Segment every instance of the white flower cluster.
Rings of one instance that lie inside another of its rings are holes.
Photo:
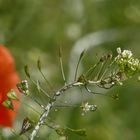
[[[117,48],[117,51],[119,55],[118,54],[119,58],[121,55],[122,58],[129,59],[131,58],[133,54],[132,53],[130,50],[123,50],[122,52],[121,48]]]
[[[132,52],[129,50],[123,50],[122,52],[121,48],[117,48],[118,55],[115,59],[115,60],[119,67],[121,71],[125,73],[127,76],[131,76],[137,72],[140,71],[140,63],[138,59],[134,58]]]

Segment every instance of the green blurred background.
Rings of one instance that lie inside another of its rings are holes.
[[[119,47],[132,50],[135,56],[139,58],[140,54],[139,48],[140,42],[140,1],[134,0],[64,0],[0,0],[0,42],[6,45],[14,56],[16,63],[17,70],[22,80],[26,78],[24,71],[24,65],[28,63],[33,78],[40,80],[45,89],[45,84],[36,67],[36,62],[39,56],[43,65],[43,71],[56,90],[63,85],[63,83],[58,58],[58,52],[60,45],[63,49],[64,67],[68,79],[72,78],[71,71],[75,69],[70,65],[75,63],[72,58],[76,58],[80,51],[87,47],[87,53],[85,57],[84,66],[88,66],[96,61],[96,55],[100,56],[105,52],[115,52],[116,48]],[[78,136],[72,133],[68,134],[70,140],[140,140],[140,113],[139,109],[140,105],[140,88],[136,78],[134,78],[125,83],[122,87],[117,87],[107,91],[110,93],[117,93],[120,95],[120,99],[116,101],[112,99],[100,96],[90,96],[90,103],[97,104],[98,110],[93,113],[89,113],[82,117],[80,108],[60,108],[53,111],[50,115],[50,119],[61,125],[76,129],[81,128],[85,128],[87,131],[87,137]],[[14,129],[18,135],[22,124],[22,120],[27,116],[35,120],[39,119],[37,115],[28,105],[37,108],[38,106],[30,100],[23,98]],[[59,140],[61,139],[53,130],[43,127],[37,140]],[[21,139],[19,137],[13,134],[9,134],[9,131],[3,129],[1,136],[1,140],[14,139]],[[45,105],[47,103],[47,99],[36,93],[36,89],[31,83],[30,85],[31,89],[37,99]],[[73,103],[73,98],[70,94],[70,103]],[[74,103],[80,102],[83,98],[77,99]],[[78,96],[83,96],[79,90]],[[26,135],[21,137],[27,139]],[[39,107],[37,110],[42,111]],[[60,103],[62,103],[62,99],[60,99]]]

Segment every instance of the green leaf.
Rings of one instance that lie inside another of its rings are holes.
[[[86,131],[85,129],[74,129],[68,128],[66,129],[78,135],[83,136],[87,136]]]
[[[2,103],[4,107],[5,106],[7,108],[12,109],[10,110],[14,110],[13,104],[11,99],[7,98],[9,99],[6,100]]]
[[[7,94],[7,97],[14,100],[19,100],[14,90],[10,90]]]
[[[37,81],[36,85],[37,83],[37,88],[40,93],[41,89],[39,80],[38,79]]]

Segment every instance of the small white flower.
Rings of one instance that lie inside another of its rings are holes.
[[[83,110],[84,112],[88,112],[90,110],[90,106],[89,106],[88,102],[87,102],[83,104]]]
[[[95,111],[97,109],[97,105],[89,105],[88,102],[86,102],[82,104],[82,108],[83,112],[87,113],[89,111]]]
[[[121,48],[120,47],[118,48],[117,49],[118,54],[121,54]]]
[[[139,60],[137,59],[135,59],[134,64],[135,66],[139,66]]]
[[[127,50],[124,50],[122,53],[122,57],[124,58],[128,58],[128,59],[132,57],[132,55],[133,55],[131,51]]]

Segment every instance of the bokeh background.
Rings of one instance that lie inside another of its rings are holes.
[[[44,88],[46,88],[44,81],[37,70],[36,63],[39,56],[43,65],[42,67],[43,71],[55,89],[59,89],[63,84],[58,57],[58,52],[60,45],[63,49],[63,60],[66,76],[68,80],[72,79],[75,63],[77,62],[77,58],[81,51],[85,48],[87,49],[83,66],[81,66],[81,70],[93,63],[97,60],[97,56],[99,56],[106,52],[115,52],[116,48],[120,47],[124,49],[131,49],[138,59],[140,55],[140,1],[132,0],[70,0],[0,0],[0,42],[4,44],[12,53],[15,59],[17,70],[22,80],[27,78],[24,73],[24,65],[29,64],[31,74],[35,80],[39,80]],[[84,116],[81,115],[81,110],[78,108],[56,108],[50,115],[50,121],[54,121],[58,124],[64,127],[66,126],[77,129],[80,128],[85,128],[87,131],[87,137],[78,136],[72,133],[68,133],[69,139],[72,140],[92,140],[90,139],[99,140],[140,140],[140,109],[139,111],[140,103],[140,85],[135,76],[135,78],[128,81],[121,87],[116,87],[108,91],[108,94],[117,93],[120,95],[119,100],[116,101],[112,99],[100,96],[90,96],[90,103],[94,103],[98,106],[98,110],[93,113],[89,113]],[[14,129],[16,133],[15,135],[8,130],[2,130],[0,136],[2,140],[15,139],[19,140],[21,137],[17,136],[20,131],[23,119],[27,116],[36,121],[38,117],[37,113],[30,107],[32,107],[41,112],[42,110],[31,100],[23,97],[22,100],[21,107],[18,114]],[[61,138],[51,129],[43,127],[37,140],[60,140]],[[78,103],[82,100],[86,100],[80,90],[74,94],[77,96],[70,94],[74,91],[70,91],[69,96],[64,98],[67,100],[59,99],[58,104],[68,101],[69,104]],[[31,92],[35,98],[45,105],[49,99],[43,97],[36,92],[36,88],[30,83]],[[28,138],[24,135],[21,139],[26,139]]]

